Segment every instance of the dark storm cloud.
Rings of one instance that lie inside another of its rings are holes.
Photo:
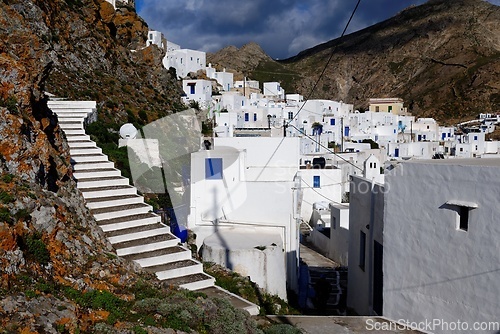
[[[305,49],[335,38],[339,37],[357,1],[353,0],[253,0],[249,1],[229,0],[139,0],[137,4],[139,14],[146,20],[151,29],[162,31],[167,39],[186,48],[212,52],[229,45],[241,46],[252,41],[257,43],[273,58],[284,58],[292,56]],[[426,0],[363,0],[347,32],[352,32],[366,27],[391,17],[408,6],[422,4]],[[490,2],[498,4],[499,0],[490,0]]]

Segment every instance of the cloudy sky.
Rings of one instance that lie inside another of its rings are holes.
[[[136,0],[137,11],[146,21],[151,29],[162,31],[168,40],[178,44],[183,48],[214,52],[228,45],[241,46],[252,41],[258,43],[270,57],[283,59],[294,55],[303,50],[329,40],[339,37],[357,1],[353,0]],[[348,32],[353,32],[393,16],[408,6],[423,4],[427,0],[362,0],[360,5],[349,27]],[[490,2],[500,6],[500,0],[488,0]]]

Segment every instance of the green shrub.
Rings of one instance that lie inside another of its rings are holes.
[[[4,174],[2,177],[2,181],[6,182],[4,183],[11,183],[15,176],[11,174]]]
[[[0,221],[6,222],[6,223],[10,224],[12,221],[12,216],[9,209],[5,207],[1,207],[0,210]]]
[[[50,254],[45,244],[41,239],[41,235],[37,234],[27,236],[27,244],[26,242],[28,252],[36,261],[42,265],[47,265],[50,260]]]

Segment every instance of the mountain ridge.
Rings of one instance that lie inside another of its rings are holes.
[[[368,97],[402,97],[410,111],[421,117],[433,117],[441,122],[451,124],[459,120],[475,117],[482,112],[492,113],[500,110],[500,86],[497,79],[500,74],[500,7],[481,0],[463,0],[453,1],[433,0],[418,6],[409,7],[393,17],[364,29],[305,50],[294,56],[280,61],[270,60],[262,61],[250,71],[250,76],[257,80],[280,81],[287,92],[295,92],[308,96],[330,55],[332,60],[311,97],[338,100],[354,104],[356,109],[366,109]],[[271,75],[273,71],[284,75]]]

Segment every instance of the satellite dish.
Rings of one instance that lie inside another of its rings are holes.
[[[135,139],[137,134],[137,130],[134,126],[134,125],[130,123],[127,123],[122,126],[121,127],[119,131],[121,138],[126,139]]]

